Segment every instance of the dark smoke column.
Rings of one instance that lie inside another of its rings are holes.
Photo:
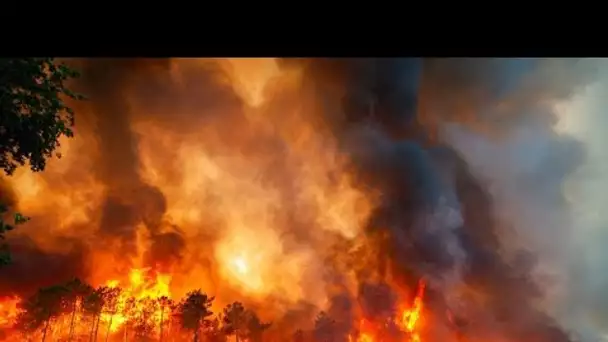
[[[169,60],[96,59],[86,61],[84,85],[90,98],[95,118],[100,151],[97,163],[98,177],[106,187],[106,196],[102,209],[102,217],[98,234],[110,238],[114,243],[118,243],[125,255],[131,255],[137,251],[136,240],[136,227],[141,221],[151,233],[152,243],[150,261],[156,264],[155,251],[175,257],[184,244],[180,235],[174,231],[172,226],[168,227],[170,231],[161,231],[163,227],[163,217],[166,210],[166,201],[162,192],[158,189],[145,183],[139,175],[139,159],[137,138],[131,128],[131,115],[128,101],[134,93],[134,80],[155,72],[157,68],[165,71],[169,65]]]
[[[525,75],[542,63],[489,59],[336,59],[285,61],[286,68],[293,63],[304,67],[309,82],[313,83],[320,98],[330,98],[335,89],[347,90],[341,101],[342,114],[329,109],[324,118],[342,144],[344,151],[350,154],[362,183],[382,191],[381,200],[366,229],[370,235],[388,234],[381,249],[386,251],[380,272],[387,267],[413,289],[418,278],[428,280],[428,305],[433,312],[445,312],[446,307],[454,307],[460,321],[468,321],[466,333],[480,337],[500,336],[515,340],[568,341],[568,336],[547,316],[535,308],[534,302],[541,291],[531,279],[531,270],[534,259],[522,254],[518,264],[507,263],[499,253],[501,226],[495,222],[492,198],[483,186],[469,171],[469,167],[459,154],[436,134],[444,123],[451,122],[469,125],[493,106]],[[453,290],[467,286],[484,294],[488,299],[484,305],[457,294]],[[327,108],[337,107],[334,103]]]

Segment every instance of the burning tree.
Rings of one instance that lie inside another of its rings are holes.
[[[53,319],[57,319],[63,312],[65,302],[68,292],[66,288],[62,286],[53,286],[40,289],[37,293],[22,303],[21,309],[23,310],[17,321],[16,325],[26,332],[33,332],[42,327],[42,342],[46,340],[50,325]]]
[[[241,342],[262,342],[266,331],[271,328],[271,323],[263,322],[255,312],[247,308],[240,302],[231,303],[215,316],[211,309],[214,298],[199,290],[189,292],[185,298],[176,302],[168,296],[148,291],[153,285],[142,285],[146,278],[130,277],[133,287],[122,288],[113,280],[108,285],[95,288],[79,279],[73,279],[60,285],[40,289],[36,294],[22,301],[19,314],[12,328],[22,332],[24,339],[31,338],[49,340],[95,342],[102,338],[105,342],[130,341],[150,341],[173,342],[189,340],[213,342],[226,342],[229,336]],[[411,341],[421,341],[416,326],[422,312],[424,283],[420,285],[412,302],[399,314],[394,315],[391,322],[379,323],[362,319],[359,328],[348,328],[336,321],[334,317],[345,318],[335,310],[320,312],[316,318],[314,331],[298,330],[293,336],[293,341],[332,342],[336,341],[369,342],[384,340],[393,341],[390,329],[397,326],[402,340],[404,335]],[[7,326],[0,323],[0,328]],[[133,274],[143,274],[139,271]]]
[[[234,335],[237,342],[247,337],[247,313],[241,302],[235,302],[228,305],[223,311],[223,323],[224,329],[227,335]]]
[[[255,313],[245,308],[241,302],[235,302],[228,305],[223,311],[223,329],[228,336],[235,336],[236,342],[243,340],[254,342],[258,342],[262,340],[262,333],[269,328],[271,324],[269,323],[262,323]]]
[[[69,336],[68,337],[69,341],[72,341],[74,334],[75,325],[78,311],[83,306],[85,299],[93,293],[94,289],[90,285],[83,282],[79,278],[75,278],[64,285],[67,291],[65,299],[65,303],[70,311]]]
[[[109,287],[103,286],[96,289],[85,299],[83,308],[90,318],[91,322],[90,330],[89,335],[89,340],[94,342],[97,341],[99,327],[105,304],[106,306],[107,295],[111,290]]]
[[[137,301],[135,297],[130,297],[125,300],[124,304],[124,308],[123,310],[125,318],[125,323],[123,328],[123,332],[124,340],[127,340],[129,335],[134,328],[138,315],[138,310]]]
[[[121,288],[115,287],[110,287],[104,292],[105,300],[105,312],[109,315],[109,319],[107,325],[107,329],[105,338],[105,342],[107,342],[109,338],[112,326],[113,320],[119,309],[119,304],[120,306],[119,300],[122,290]]]
[[[209,297],[199,289],[188,293],[185,299],[179,304],[179,316],[181,324],[184,329],[192,332],[194,342],[200,342],[200,332],[204,325],[207,325],[209,318],[212,314],[210,310],[214,297]]]
[[[137,302],[138,309],[135,317],[135,321],[133,327],[135,341],[149,341],[153,340],[155,328],[156,323],[154,319],[154,316],[157,311],[157,301],[151,298],[143,298]]]
[[[165,296],[161,296],[158,300],[160,310],[159,329],[159,341],[161,342],[163,341],[164,333],[164,326],[166,318],[166,314],[171,312],[169,311],[174,307],[174,303],[169,297]]]
[[[248,310],[247,313],[247,340],[251,342],[262,342],[263,333],[271,326],[271,323],[267,323],[261,322],[257,315],[253,312]]]
[[[228,339],[221,325],[221,318],[217,317],[214,319],[205,321],[205,325],[203,329],[206,340],[210,342],[224,342]]]

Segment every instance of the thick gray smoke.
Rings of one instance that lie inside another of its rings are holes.
[[[567,322],[580,329],[588,340],[597,339],[598,330],[604,341],[608,339],[608,330],[605,325],[608,320],[608,298],[605,294],[608,287],[608,279],[604,270],[608,264],[608,254],[605,247],[608,243],[608,219],[605,208],[605,194],[608,189],[607,140],[605,129],[608,124],[606,112],[608,105],[608,64],[606,60],[602,60],[598,69],[597,80],[559,108],[560,120],[558,127],[565,134],[572,135],[584,144],[587,157],[583,164],[566,183],[565,192],[571,205],[573,215],[572,224],[573,237],[566,252],[570,262],[566,264],[568,280],[565,284],[566,299],[560,309]]]
[[[581,221],[581,211],[589,213],[589,209],[581,209],[588,198],[572,197],[564,187],[570,182],[586,182],[580,175],[580,167],[586,164],[593,168],[597,157],[588,154],[590,147],[584,136],[573,136],[560,127],[565,121],[578,122],[580,116],[589,117],[589,113],[575,112],[560,115],[556,110],[557,105],[571,102],[582,94],[587,86],[598,81],[595,72],[603,66],[595,60],[522,60],[506,62],[481,74],[480,82],[487,87],[501,79],[510,81],[496,83],[504,85],[491,101],[481,103],[473,109],[482,125],[488,128],[489,133],[483,134],[462,123],[448,122],[441,127],[441,137],[462,154],[476,177],[492,196],[496,216],[503,227],[500,237],[504,247],[504,256],[512,256],[515,249],[529,249],[538,262],[531,266],[530,274],[542,292],[539,303],[547,312],[559,319],[565,328],[574,332],[584,341],[599,341],[601,333],[591,327],[589,314],[590,302],[581,302],[585,296],[580,295],[580,287],[593,286],[593,272],[583,271],[573,277],[572,271],[580,268],[580,252],[584,250],[600,250],[589,245],[586,237],[589,224]],[[595,180],[604,179],[600,169],[596,169]],[[602,127],[600,117],[591,118],[598,127]],[[599,313],[605,305],[600,303],[594,310]],[[578,173],[578,180],[571,180]],[[438,118],[442,113],[434,113]],[[600,226],[598,230],[606,230]]]
[[[592,61],[545,59],[473,59],[369,60],[304,61],[309,76],[316,81],[319,93],[340,83],[347,90],[343,105],[344,115],[330,114],[327,119],[352,156],[365,182],[383,190],[382,202],[369,225],[371,234],[379,227],[388,227],[392,236],[386,249],[392,254],[391,266],[409,279],[422,278],[429,280],[431,293],[441,294],[433,303],[436,307],[444,305],[464,317],[466,328],[472,336],[501,336],[519,340],[535,337],[543,341],[567,341],[572,332],[580,327],[566,325],[562,332],[552,317],[563,318],[553,305],[559,299],[553,294],[557,287],[544,279],[563,284],[564,268],[571,259],[566,252],[574,232],[571,208],[562,191],[565,180],[582,164],[585,146],[572,137],[556,133],[554,105],[560,101],[567,101],[593,79],[596,63]],[[482,294],[483,301],[468,297],[453,290],[463,284]]]

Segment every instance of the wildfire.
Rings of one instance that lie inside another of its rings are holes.
[[[405,307],[396,321],[397,325],[403,332],[407,333],[406,342],[421,342],[421,338],[419,328],[419,323],[423,313],[423,305],[425,289],[425,282],[421,280],[418,285],[417,292],[412,304]],[[366,320],[362,320],[360,323],[360,332],[356,342],[381,342],[381,340],[376,338],[376,327],[371,324]]]
[[[149,300],[157,300],[160,298],[171,298],[169,287],[171,279],[170,275],[161,274],[157,274],[153,277],[149,277],[149,269],[134,269],[130,271],[128,278],[130,282],[122,289],[119,280],[109,280],[106,285],[110,289],[116,289],[118,294],[116,299],[113,299],[109,312],[102,314],[101,320],[107,323],[109,331],[117,331],[128,319],[130,314],[139,314],[151,309],[144,307],[150,304]],[[155,307],[150,314],[154,321],[159,321],[162,314],[161,311],[165,309],[160,307]]]
[[[412,341],[419,342],[420,338],[419,334],[416,330],[416,328],[421,316],[423,308],[423,300],[425,288],[426,284],[421,280],[419,283],[416,297],[411,308],[404,310],[402,317],[402,326],[411,336]]]
[[[19,313],[18,305],[21,299],[17,297],[10,297],[4,299],[0,301],[0,327],[8,325],[12,323]]]
[[[80,117],[75,138],[61,144],[65,157],[50,164],[42,174],[19,169],[11,180],[19,210],[34,218],[19,233],[31,238],[40,257],[71,255],[67,241],[78,241],[73,250],[85,251],[73,258],[85,265],[60,265],[59,270],[86,270],[69,276],[80,276],[90,281],[89,288],[80,289],[46,317],[34,317],[35,328],[19,327],[6,341],[42,340],[51,341],[135,341],[145,335],[149,340],[167,342],[193,340],[191,330],[186,337],[174,316],[190,291],[199,289],[216,300],[205,324],[194,325],[206,334],[194,341],[215,341],[207,334],[223,324],[225,306],[239,300],[257,310],[267,320],[293,319],[297,322],[276,322],[283,330],[317,329],[302,323],[311,308],[323,309],[338,289],[356,304],[358,287],[368,274],[391,273],[374,269],[380,261],[375,252],[381,242],[369,241],[368,227],[386,198],[366,180],[385,167],[381,163],[374,172],[359,174],[359,164],[367,164],[372,152],[355,140],[353,146],[360,154],[353,163],[345,138],[333,131],[344,120],[340,102],[331,99],[343,97],[341,85],[328,82],[327,89],[317,90],[305,76],[305,69],[278,65],[276,60],[230,59],[218,69],[230,70],[227,77],[209,72],[214,61],[172,60],[169,74],[154,69],[153,75],[130,75],[115,81],[129,83],[103,87],[99,92],[115,92],[106,99],[102,94],[90,94],[89,108],[77,108]],[[424,316],[425,281],[420,281],[411,302],[402,300],[396,313],[380,322],[349,317],[351,331],[340,331],[341,338],[348,336],[350,342],[383,342],[385,327],[395,328],[405,342],[420,342],[432,339],[420,326],[433,315]],[[11,297],[0,301],[0,331],[22,319],[22,298]],[[280,337],[266,340],[283,341],[290,331],[280,331]],[[398,295],[406,292],[384,279]],[[256,338],[238,337],[240,342],[261,341]],[[371,133],[365,129],[346,136]],[[49,276],[38,278],[46,285]],[[332,111],[328,119],[324,110]]]
[[[235,269],[237,272],[243,275],[246,275],[248,272],[249,267],[248,266],[247,261],[243,258],[245,257],[240,256],[240,257],[235,258],[233,262]]]
[[[374,342],[374,339],[369,335],[365,333],[362,333],[359,338],[358,341],[359,342]]]
[[[132,269],[129,273],[126,281],[113,280],[107,281],[105,286],[98,288],[104,299],[103,309],[100,308],[98,318],[93,318],[93,324],[86,316],[87,305],[83,300],[78,302],[73,313],[69,310],[57,319],[59,328],[48,333],[54,338],[65,338],[67,331],[72,331],[75,336],[83,336],[89,334],[105,334],[109,337],[114,336],[120,336],[125,339],[130,330],[135,330],[139,329],[136,322],[147,322],[153,331],[151,334],[161,338],[163,324],[168,326],[172,304],[170,289],[171,277],[166,274],[152,272],[148,269]],[[421,342],[419,323],[423,313],[425,283],[420,280],[413,303],[405,307],[395,322],[400,329],[407,334],[406,341],[411,342]],[[22,311],[19,305],[20,299],[16,297],[11,297],[0,302],[0,328],[9,327],[14,324]],[[360,323],[359,332],[356,338],[351,335],[348,341],[365,342],[382,342],[377,336],[379,327],[364,319]],[[247,272],[246,259],[237,256],[234,260],[235,270],[239,272]],[[8,339],[8,341],[17,341],[21,339]]]

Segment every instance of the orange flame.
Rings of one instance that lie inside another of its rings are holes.
[[[421,342],[420,329],[419,325],[422,315],[424,306],[423,303],[426,284],[421,280],[418,285],[417,291],[413,303],[402,311],[400,319],[397,319],[398,326],[408,335],[406,341],[411,342]],[[382,342],[376,338],[375,327],[363,318],[360,323],[360,333],[356,341],[359,342]],[[349,342],[353,340],[352,335],[349,340]]]
[[[409,309],[404,310],[402,317],[402,326],[411,336],[411,340],[415,342],[419,342],[420,338],[419,333],[416,331],[417,325],[420,319],[423,308],[423,298],[426,285],[422,279],[419,283],[417,293],[413,303],[413,306]]]
[[[0,301],[0,327],[12,324],[12,323],[16,318],[20,311],[18,305],[21,300],[17,297],[10,297]]]
[[[129,274],[129,283],[122,289],[118,280],[109,280],[106,285],[110,288],[121,289],[120,293],[115,303],[116,309],[112,312],[103,313],[101,319],[108,324],[111,331],[116,331],[120,329],[127,320],[129,315],[134,313],[137,314],[146,311],[144,307],[146,299],[158,299],[162,297],[166,297],[171,298],[169,287],[171,279],[170,275],[158,274],[154,277],[148,277],[149,269],[132,269]],[[155,322],[160,321],[161,312],[162,308],[154,306],[151,319]],[[129,299],[133,302],[130,307]]]
[[[149,242],[144,229],[137,228],[137,257],[123,258],[93,245],[89,263],[96,265],[87,279],[93,284],[121,290],[112,308],[104,310],[99,317],[101,334],[125,330],[134,316],[146,315],[146,319],[159,323],[164,312],[158,303],[153,305],[146,299],[180,296],[195,285],[217,296],[220,305],[243,298],[258,303],[299,303],[303,300],[318,305],[326,302],[328,295],[322,274],[326,250],[337,241],[358,239],[374,206],[377,194],[366,187],[360,188],[330,129],[314,117],[318,102],[317,92],[302,81],[304,71],[278,67],[275,60],[225,60],[222,66],[232,71],[225,81],[249,102],[238,116],[231,104],[211,108],[185,107],[157,109],[182,114],[203,111],[210,121],[195,134],[174,132],[144,115],[152,108],[143,105],[148,99],[138,97],[125,87],[124,94],[130,108],[130,129],[138,135],[139,173],[146,184],[159,188],[166,199],[166,210],[162,219],[179,227],[188,242],[183,251],[183,259],[167,274],[141,268],[143,255],[149,251]],[[94,227],[98,226],[98,210],[105,195],[105,187],[92,171],[100,148],[86,109],[82,107],[83,119],[76,137],[62,144],[63,159],[50,164],[44,173],[36,174],[20,168],[10,181],[17,193],[20,211],[40,218],[29,223],[28,234],[43,251],[63,253],[70,250],[55,234],[90,242],[95,236]],[[171,72],[166,79],[178,92],[194,91],[189,76],[213,61],[171,60]],[[310,232],[314,245],[299,245],[294,237],[284,232],[284,226],[291,223],[291,216],[284,213],[285,194],[298,193],[292,204],[308,230],[312,224],[316,228]],[[397,320],[401,329],[418,339],[417,326],[422,314],[422,295],[425,287],[422,283],[413,304]],[[278,166],[269,146],[257,151],[242,149],[255,144],[259,139],[280,142],[281,159],[287,158],[288,169],[268,172]],[[0,327],[11,324],[19,312],[16,298],[0,302]],[[80,312],[75,317],[78,333],[89,334],[90,319]],[[376,335],[374,327],[366,327],[356,339],[361,342],[374,342]],[[57,320],[53,334],[66,333],[71,320],[69,316]],[[269,316],[284,311],[287,304],[264,305]],[[123,269],[133,268],[126,277],[118,278]],[[213,116],[206,112],[216,111],[222,115]],[[269,101],[274,97],[280,97],[283,101]],[[240,147],[231,151],[232,144]],[[59,335],[48,340],[59,340]]]

